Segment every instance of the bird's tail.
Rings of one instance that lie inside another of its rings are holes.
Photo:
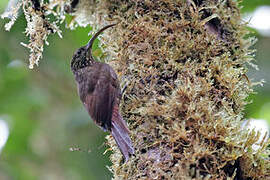
[[[112,123],[111,132],[118,146],[125,159],[125,162],[127,162],[129,158],[129,154],[130,155],[134,154],[134,150],[131,139],[130,140],[129,134],[129,130],[125,122],[119,112],[118,108],[116,106],[113,111],[112,118]]]

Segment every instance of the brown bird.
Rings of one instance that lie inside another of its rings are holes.
[[[121,97],[121,92],[119,82],[116,74],[112,67],[105,63],[95,61],[92,55],[92,46],[94,41],[98,36],[101,33],[108,28],[113,26],[117,24],[112,24],[104,27],[95,34],[90,40],[87,45],[82,47],[77,50],[73,56],[71,63],[71,69],[75,77],[76,83],[77,81],[78,92],[80,99],[84,105],[90,116],[94,121],[98,125],[105,131],[109,131],[114,138],[119,148],[125,159],[125,163],[129,159],[129,155],[134,154],[134,149],[131,140],[129,136],[129,130],[119,111],[119,105]]]

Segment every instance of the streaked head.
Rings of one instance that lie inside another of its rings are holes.
[[[91,50],[87,49],[87,45],[85,46],[84,46],[78,49],[74,54],[71,61],[71,69],[73,72],[78,70],[79,69],[86,67],[91,65],[93,61],[94,60],[90,58],[93,57],[89,55]]]
[[[89,66],[91,66],[94,60],[93,56],[92,55],[92,46],[94,41],[98,36],[100,34],[105,30],[108,28],[113,26],[117,24],[110,24],[112,25],[108,25],[99,30],[90,40],[87,45],[80,48],[75,52],[72,58],[71,65],[71,70],[74,72],[78,70],[79,69]]]

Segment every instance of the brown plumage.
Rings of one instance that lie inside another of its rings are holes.
[[[134,151],[131,140],[129,136],[129,132],[128,128],[119,111],[119,105],[121,97],[121,92],[117,76],[115,72],[108,64],[95,61],[92,55],[91,49],[94,41],[100,33],[106,29],[115,25],[116,24],[112,24],[104,27],[93,36],[87,45],[82,47],[77,50],[73,56],[71,63],[71,69],[75,77],[76,83],[77,81],[78,92],[81,100],[89,114],[96,124],[100,126],[104,131],[110,131],[116,142],[126,161],[129,159],[129,155],[134,153]]]

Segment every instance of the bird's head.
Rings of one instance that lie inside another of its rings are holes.
[[[115,24],[110,24],[112,25],[108,25],[99,30],[90,40],[87,45],[84,46],[78,49],[74,54],[72,58],[71,65],[71,69],[73,72],[73,73],[78,70],[85,67],[90,66],[91,66],[94,61],[94,59],[92,55],[92,46],[94,41],[98,36],[100,34],[105,30],[110,27],[117,25]]]
[[[87,44],[86,46],[84,46],[78,49],[74,54],[71,61],[71,70],[74,72],[78,70],[91,65],[93,61],[91,54],[91,48],[90,50]]]

